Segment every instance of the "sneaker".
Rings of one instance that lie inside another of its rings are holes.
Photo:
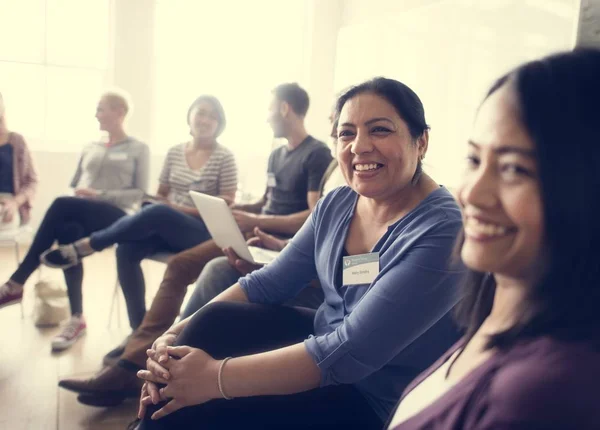
[[[0,308],[6,307],[12,305],[17,304],[21,302],[23,297],[23,287],[18,287],[13,285],[9,282],[8,282],[0,286]]]
[[[60,269],[67,269],[80,263],[80,257],[73,243],[68,245],[62,245],[55,249],[50,249],[41,254],[40,261],[48,267]]]
[[[53,338],[52,343],[52,351],[61,351],[67,349],[73,345],[79,338],[85,334],[86,330],[86,324],[83,316],[72,316],[68,323],[64,327],[61,333]]]

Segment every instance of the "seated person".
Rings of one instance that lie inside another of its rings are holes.
[[[338,127],[338,161],[348,186],[335,189],[319,202],[308,221],[274,262],[240,280],[191,317],[175,325],[154,343],[145,369],[137,374],[146,380],[142,391],[139,429],[204,427],[265,429],[286,428],[339,428],[344,425],[363,429],[380,429],[403,389],[416,374],[439,356],[445,345],[449,345],[459,337],[450,315],[459,298],[456,289],[463,275],[462,267],[449,268],[450,255],[462,222],[459,208],[449,192],[435,183],[420,167],[428,145],[428,134],[422,104],[414,92],[400,82],[379,77],[346,91],[339,99],[336,112]],[[280,305],[295,295],[316,277],[324,290],[325,301],[317,311]]]
[[[331,153],[325,144],[311,137],[304,128],[304,120],[309,104],[308,94],[296,84],[282,84],[273,90],[273,100],[270,107],[269,121],[276,137],[283,137],[289,143],[274,150],[270,157],[269,164],[270,180],[264,197],[260,202],[235,210],[243,231],[253,232],[256,223],[261,223],[265,231],[283,236],[291,236],[299,229],[320,197],[321,182],[325,171],[332,160]],[[205,264],[215,258],[223,255],[222,250],[211,240],[170,259],[162,282],[148,312],[139,328],[119,346],[107,354],[103,361],[107,367],[91,378],[84,380],[67,379],[60,381],[59,386],[85,395],[78,398],[81,403],[106,406],[118,404],[128,397],[139,397],[140,382],[135,372],[145,366],[146,350],[151,347],[154,341],[172,325],[180,312],[188,285],[197,279]],[[281,196],[287,193],[295,197],[294,201],[289,197],[281,197],[275,202],[270,201],[274,195]],[[256,214],[241,210],[250,209],[263,213]],[[314,289],[313,294],[319,294],[318,289]],[[261,204],[266,210],[260,211]]]
[[[225,128],[225,115],[220,102],[214,97],[205,95],[197,98],[188,109],[187,121],[193,140],[175,146],[169,150],[160,176],[157,196],[151,199],[153,203],[145,205],[139,213],[123,218],[111,225],[71,244],[64,245],[43,255],[41,261],[52,267],[67,268],[77,264],[85,257],[119,243],[116,254],[119,281],[125,297],[131,329],[135,330],[141,323],[146,312],[145,299],[145,286],[141,263],[143,259],[158,252],[179,252],[193,247],[210,239],[210,235],[188,192],[192,190],[223,198],[233,202],[237,188],[237,169],[232,152],[218,143],[217,138]]]
[[[567,429],[590,430],[600,428],[600,312],[600,271],[597,248],[600,238],[598,187],[600,183],[600,125],[597,108],[600,97],[600,51],[583,50],[556,55],[522,65],[498,80],[492,87],[479,109],[468,144],[469,166],[458,194],[463,211],[465,226],[459,252],[470,273],[458,314],[467,334],[407,388],[388,428],[393,430],[492,429]]]
[[[238,281],[241,275],[246,275],[261,268],[263,265],[256,265],[242,259],[231,249],[226,249],[224,257],[218,257],[210,261],[201,272],[191,296],[181,316],[182,320],[189,317],[229,287]],[[286,303],[287,305],[318,309],[324,299],[320,285],[315,279],[310,284],[311,288],[306,288],[300,291],[296,297]],[[277,251],[283,250],[288,244],[289,240],[281,239],[255,228],[253,237],[248,242],[248,246],[255,246]],[[324,175],[322,183],[322,195],[326,195],[335,188],[346,184],[336,159],[333,159]],[[335,134],[338,130],[332,130],[334,148],[337,138]]]
[[[25,224],[29,221],[32,201],[37,187],[37,177],[28,147],[23,137],[19,134],[8,130],[6,123],[4,100],[0,92],[0,231],[16,230],[20,226]],[[0,307],[13,304],[14,300],[2,300],[10,294],[9,288],[0,287]]]
[[[0,306],[22,302],[24,283],[39,266],[42,253],[49,249],[55,241],[65,244],[107,227],[136,208],[147,190],[149,163],[149,151],[147,145],[127,135],[122,125],[128,111],[128,103],[124,95],[114,92],[108,92],[101,97],[96,110],[96,115],[100,129],[108,133],[108,141],[91,143],[84,148],[71,185],[74,189],[75,196],[56,198],[47,211],[31,244],[26,256],[7,282],[0,286]],[[52,349],[61,350],[68,348],[81,336],[85,333],[86,325],[83,315],[82,292],[83,268],[80,263],[64,270],[72,316],[60,334],[52,339]]]

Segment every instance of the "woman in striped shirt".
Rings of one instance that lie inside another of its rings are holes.
[[[188,123],[193,140],[175,146],[169,150],[160,177],[157,195],[150,197],[139,213],[122,218],[109,227],[71,244],[62,246],[43,255],[42,260],[46,265],[63,269],[79,263],[82,258],[115,244],[119,245],[117,249],[117,263],[119,280],[126,300],[131,328],[137,328],[145,315],[145,284],[140,264],[143,259],[158,252],[180,252],[210,239],[210,235],[187,192],[192,190],[220,197],[233,202],[237,188],[237,169],[233,154],[216,141],[225,126],[225,115],[220,103],[215,97],[203,95],[194,101],[188,111]]]

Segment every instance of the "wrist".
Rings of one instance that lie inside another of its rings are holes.
[[[232,359],[232,357],[228,357],[224,359],[217,361],[218,360],[213,360],[216,365],[217,378],[217,382],[216,386],[218,391],[215,398],[222,398],[226,400],[234,399],[229,389],[228,391],[228,386],[225,381],[226,378],[225,375],[227,363]]]
[[[265,216],[261,214],[257,215],[256,216],[255,223],[255,227],[260,229],[263,230],[264,230],[265,218]]]

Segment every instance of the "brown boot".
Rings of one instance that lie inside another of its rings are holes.
[[[78,393],[82,399],[90,399],[90,402],[81,402],[95,406],[113,406],[118,404],[127,398],[139,398],[143,381],[138,378],[135,373],[118,366],[104,368],[94,376],[88,379],[65,379],[60,381],[58,385],[63,388]]]

